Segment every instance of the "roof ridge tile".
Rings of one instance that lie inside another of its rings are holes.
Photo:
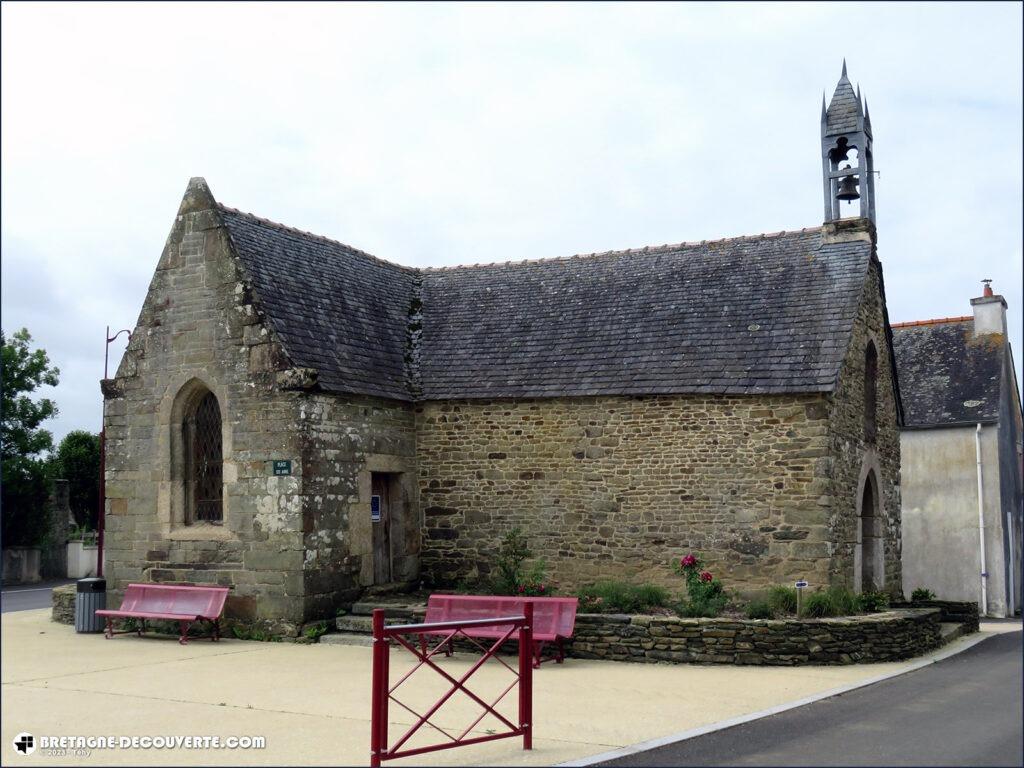
[[[950,317],[912,321],[907,321],[891,324],[891,328],[902,328],[924,326],[949,323],[956,323],[960,322],[973,321],[973,316],[961,316],[959,317]]]
[[[804,235],[822,231],[822,226],[802,228],[798,230],[782,230],[775,232],[727,237],[715,240],[685,241],[675,243],[587,253],[580,253],[564,256],[511,260],[499,262],[432,266],[417,267],[416,269],[425,272],[436,272],[484,266],[490,267],[503,265],[553,263],[570,260],[633,255],[640,253],[667,253],[689,248],[698,248],[711,243],[718,244],[740,242],[749,242],[771,238],[779,238],[789,235]]]
[[[318,240],[342,247],[356,254],[367,257],[381,263],[389,266],[411,271],[418,271],[418,268],[404,265],[382,258],[351,245],[329,237],[297,228],[248,212],[218,202],[217,205],[220,210],[246,217],[263,224],[282,230]]]

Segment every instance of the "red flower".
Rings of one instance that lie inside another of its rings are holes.
[[[525,587],[522,585],[521,584],[518,588],[518,592],[520,592],[521,593],[525,591]]]
[[[714,579],[711,573],[707,571],[703,571],[700,575],[700,580],[703,582],[710,582]]]
[[[692,567],[696,565],[696,557],[692,554],[688,554],[681,559],[680,563],[681,567],[685,568]]]

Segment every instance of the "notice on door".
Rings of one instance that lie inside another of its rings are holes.
[[[371,522],[381,522],[381,495],[371,495]]]

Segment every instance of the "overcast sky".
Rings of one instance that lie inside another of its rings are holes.
[[[54,435],[100,426],[104,327],[133,327],[189,176],[204,176],[220,202],[348,243],[384,258],[408,265],[442,265],[545,257],[818,226],[822,219],[819,130],[822,90],[832,95],[844,56],[868,100],[874,129],[879,244],[891,322],[968,314],[985,277],[1006,297],[1020,378],[1022,251],[1022,4],[601,4],[597,5],[59,4],[4,3],[2,12],[2,325],[7,334],[25,325],[62,371]],[[125,345],[111,346],[113,372]]]

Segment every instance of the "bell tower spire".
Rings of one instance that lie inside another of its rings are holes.
[[[859,88],[855,91],[847,75],[847,65],[844,57],[841,75],[830,103],[825,107],[824,95],[821,123],[821,139],[825,222],[842,219],[842,202],[850,204],[859,199],[859,217],[875,221],[875,197],[871,122]]]

